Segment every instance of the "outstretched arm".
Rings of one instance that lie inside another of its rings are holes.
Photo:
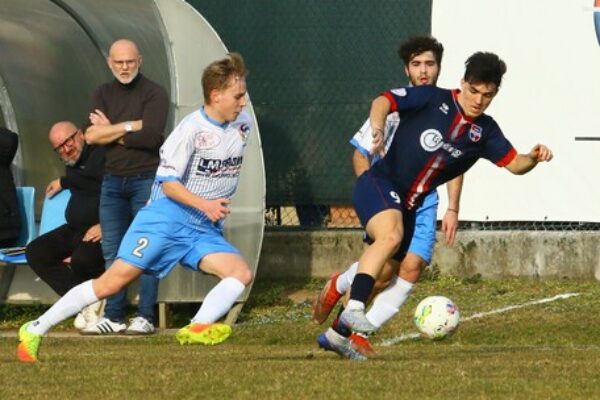
[[[552,151],[544,145],[536,144],[528,154],[518,154],[505,168],[514,174],[521,175],[528,173],[530,171],[540,162],[550,161],[553,157]]]

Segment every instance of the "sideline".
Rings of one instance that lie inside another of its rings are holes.
[[[96,335],[83,335],[79,333],[79,331],[74,329],[57,331],[49,331],[43,338],[70,338],[92,340],[119,339],[127,339],[131,340],[146,339],[158,336],[168,335],[172,335],[174,336],[178,329],[171,328],[167,329],[156,329],[156,334],[146,335],[134,335],[118,334]],[[17,338],[18,334],[18,330],[14,329],[9,330],[0,330],[0,338]]]
[[[461,323],[475,319],[479,319],[491,315],[498,314],[529,306],[547,303],[572,297],[580,296],[582,293],[564,293],[566,294],[561,294],[548,298],[526,302],[521,304],[512,305],[490,311],[477,313],[465,318],[460,318],[460,323]],[[392,338],[382,340],[378,345],[383,346],[389,346],[408,340],[415,339],[421,337],[420,333],[414,332],[406,333],[399,336]]]

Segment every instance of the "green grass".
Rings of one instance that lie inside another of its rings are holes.
[[[141,339],[46,338],[40,353],[40,362],[33,365],[20,364],[15,359],[15,338],[0,338],[0,399],[53,399],[176,398],[338,399],[591,399],[600,397],[600,287],[596,282],[511,280],[485,281],[476,278],[460,281],[445,276],[420,283],[398,317],[372,338],[378,352],[366,362],[351,362],[317,349],[314,338],[324,329],[309,322],[310,302],[293,303],[287,296],[317,290],[323,282],[258,282],[230,340],[215,347],[179,346],[170,334]],[[578,292],[580,296],[548,303],[530,306],[463,322],[454,336],[443,341],[409,340],[382,347],[381,342],[414,331],[411,315],[418,301],[428,295],[443,294],[453,299],[459,305],[462,317],[568,292]],[[16,328],[24,318],[12,305],[10,318],[1,317],[3,328]],[[189,311],[180,309],[176,313],[184,314]],[[175,315],[182,320],[188,316]]]

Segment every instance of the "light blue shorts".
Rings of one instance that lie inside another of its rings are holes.
[[[413,237],[409,246],[408,252],[415,254],[424,260],[427,264],[431,263],[435,241],[436,230],[437,212],[439,198],[436,189],[426,196],[422,204],[416,211],[416,219]]]
[[[220,229],[211,224],[197,225],[192,225],[185,223],[186,217],[184,213],[179,213],[175,210],[160,206],[155,202],[143,208],[138,212],[121,243],[117,257],[128,263],[141,269],[147,274],[153,275],[159,278],[164,278],[179,261],[188,268],[198,272],[198,265],[204,256],[214,253],[229,253],[240,254],[236,248],[225,240]]]

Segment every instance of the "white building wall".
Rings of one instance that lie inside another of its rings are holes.
[[[594,0],[433,0],[432,34],[444,44],[445,52],[439,86],[450,88],[458,87],[464,72],[464,61],[473,53],[480,50],[496,52],[508,65],[501,90],[487,112],[494,117],[519,152],[526,153],[537,143],[547,144],[555,152],[555,159],[550,164],[542,164],[526,176],[515,176],[482,159],[467,174],[463,193],[460,218],[464,220],[583,221],[600,223],[600,141],[576,141],[575,137],[592,136],[600,139],[600,48],[594,25]],[[445,210],[445,189],[441,189],[440,218]]]

